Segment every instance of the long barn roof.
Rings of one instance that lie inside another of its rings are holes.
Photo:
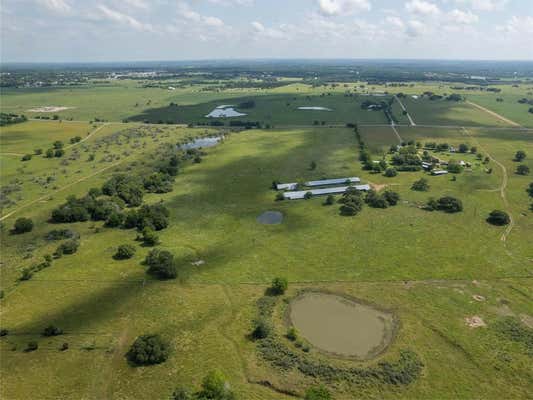
[[[319,189],[315,189],[303,191],[299,191],[285,192],[284,197],[289,200],[302,199],[304,198],[306,193],[310,192],[313,196],[331,194],[340,194],[346,192],[348,188],[354,187],[356,190],[365,191],[370,190],[370,186],[366,184],[365,185],[345,186],[339,187],[335,187]]]

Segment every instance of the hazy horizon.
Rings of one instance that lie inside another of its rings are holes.
[[[533,34],[533,3],[515,0],[294,0],[290,2],[251,0],[101,0],[90,3],[80,0],[4,0],[0,8],[1,24],[2,63],[49,63],[124,62],[276,59],[351,59],[525,61],[533,61],[533,48],[529,39]]]

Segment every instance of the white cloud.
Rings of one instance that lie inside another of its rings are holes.
[[[50,10],[59,14],[69,14],[72,10],[72,8],[70,4],[65,0],[37,0],[39,4],[40,4]]]
[[[129,26],[135,30],[142,31],[153,31],[152,25],[142,23],[133,17],[124,13],[111,9],[104,5],[101,4],[97,6],[97,9],[100,13],[100,17],[115,22],[125,25]]]
[[[422,0],[412,0],[405,4],[406,10],[412,13],[422,15],[436,15],[440,13],[438,6],[433,3]]]
[[[498,11],[504,9],[507,4],[509,0],[455,0],[456,3],[466,5],[477,11]],[[525,0],[526,2],[531,0]]]
[[[235,6],[233,5],[242,6],[248,6],[253,4],[253,0],[208,0],[209,3],[225,6]]]
[[[149,6],[146,0],[121,0],[121,1],[124,5],[134,7],[134,8],[145,9],[143,10],[149,9]]]
[[[351,14],[356,11],[367,11],[371,9],[371,5],[369,0],[318,0],[318,4],[320,13],[326,16],[338,16],[347,15]]]
[[[178,14],[183,18],[188,21],[195,22],[201,25],[205,25],[213,27],[220,27],[224,26],[224,22],[220,18],[212,16],[205,16],[191,9],[189,5],[185,3],[178,4]]]
[[[394,28],[401,29],[401,30],[405,29],[405,25],[401,18],[394,16],[389,16],[385,18],[385,23],[390,26]]]
[[[512,34],[516,34],[533,35],[533,16],[513,16],[503,25],[498,27],[498,31]]]
[[[447,14],[448,20],[452,23],[463,25],[470,25],[478,22],[479,19],[478,16],[470,11],[463,11],[455,9]]]
[[[428,30],[427,26],[422,22],[418,20],[409,20],[407,24],[407,29],[406,31],[407,35],[411,36],[412,37],[416,37],[421,36],[426,34]]]

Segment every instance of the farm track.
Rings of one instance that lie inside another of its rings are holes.
[[[509,210],[509,203],[506,194],[506,190],[508,183],[508,172],[505,166],[493,157],[487,150],[484,146],[480,144],[478,140],[471,135],[467,129],[462,128],[464,133],[469,137],[475,141],[479,148],[483,150],[487,155],[491,161],[492,161],[501,168],[503,176],[502,177],[502,182],[499,188],[500,196],[502,199],[504,206],[507,208],[510,219],[510,223],[509,224],[503,233],[500,238],[502,242],[506,242],[508,237],[515,225],[514,219],[512,215]]]
[[[65,150],[69,149],[78,145],[86,141],[92,137],[93,135],[97,133],[102,129],[107,126],[111,125],[113,123],[104,123],[92,131],[84,138],[78,142],[72,144],[65,147]]]
[[[516,127],[521,127],[521,125],[493,111],[475,103],[470,101],[466,101],[466,103],[471,105],[495,117],[499,119],[504,122]]]
[[[411,126],[416,126],[416,124],[412,118],[410,114],[407,110],[402,101],[395,95],[394,97],[398,102],[408,118],[410,122]]]
[[[401,137],[394,124],[395,123],[393,123],[392,122],[390,126],[397,137],[398,139],[400,144],[403,143],[403,139]]]

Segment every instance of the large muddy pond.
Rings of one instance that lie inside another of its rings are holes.
[[[360,359],[370,359],[381,353],[394,338],[395,320],[392,314],[338,295],[316,292],[306,292],[293,300],[290,305],[289,316],[292,324],[298,331],[300,335],[316,348],[332,355]]]

